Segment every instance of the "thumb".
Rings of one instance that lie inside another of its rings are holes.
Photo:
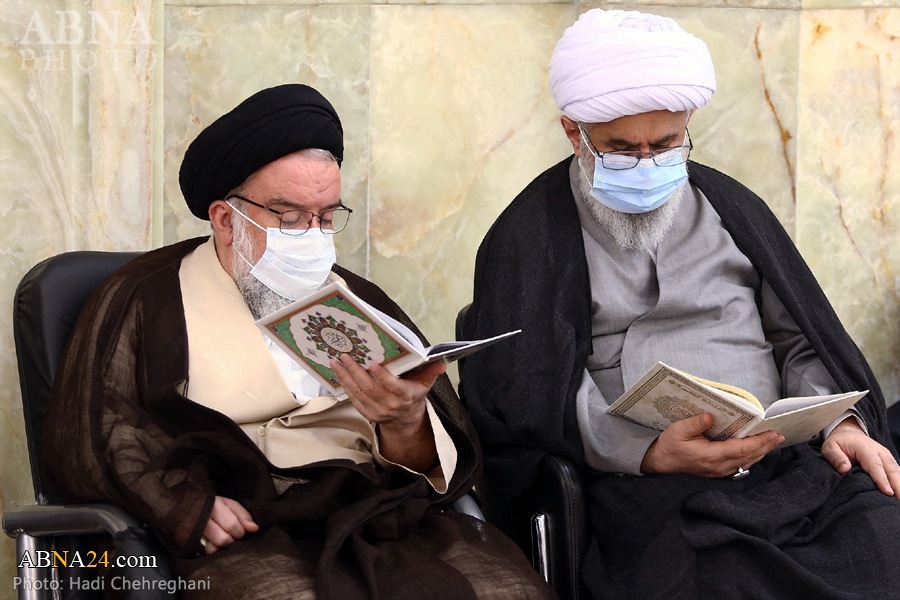
[[[852,466],[852,462],[846,451],[839,444],[827,439],[821,450],[822,456],[833,466],[838,473],[843,474],[850,470]]]
[[[712,426],[713,422],[712,414],[707,413],[703,413],[680,421],[682,424],[680,428],[682,433],[687,437],[691,438],[700,436]]]
[[[417,381],[430,389],[433,385],[436,379],[441,375],[447,371],[447,365],[441,360],[437,360],[423,365],[405,374],[402,378]]]

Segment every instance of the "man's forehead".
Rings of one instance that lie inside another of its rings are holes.
[[[307,157],[285,157],[267,165],[256,172],[248,179],[243,188],[248,194],[266,202],[272,208],[285,210],[293,208],[327,207],[339,204],[341,191],[340,169],[335,162]]]
[[[686,126],[688,112],[653,111],[619,118],[605,123],[599,123],[587,124],[587,131],[593,139],[598,139],[635,142],[661,140],[682,133]]]

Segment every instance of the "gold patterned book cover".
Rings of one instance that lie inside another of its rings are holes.
[[[713,426],[704,434],[711,440],[724,440],[732,437],[741,438],[771,430],[782,434],[785,438],[784,446],[810,441],[865,395],[867,391],[818,396],[786,398],[775,401],[766,409],[752,394],[738,387],[703,379],[671,367],[658,361],[645,375],[609,407],[608,412],[641,425],[662,431],[672,422],[706,412],[713,416]]]
[[[338,280],[325,286],[306,298],[297,301],[256,322],[261,330],[299,364],[308,371],[337,397],[344,393],[329,363],[342,354],[348,354],[362,365],[380,364],[393,374],[399,375],[420,365],[437,360],[451,362],[521,331],[510,332],[484,340],[448,342],[425,347],[411,330],[363,301]]]

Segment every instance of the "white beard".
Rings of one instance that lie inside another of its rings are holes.
[[[289,304],[291,300],[287,299],[271,290],[250,273],[252,266],[240,256],[248,258],[257,255],[252,238],[248,233],[248,227],[244,218],[232,219],[233,227],[232,262],[232,276],[242,296],[255,319],[259,319],[272,313]]]
[[[681,185],[662,206],[649,212],[632,214],[616,211],[595,200],[590,194],[594,169],[595,156],[582,141],[578,165],[582,175],[578,188],[581,193],[581,199],[589,210],[591,215],[610,235],[621,249],[654,251],[673,224],[675,215],[687,189],[687,182]]]

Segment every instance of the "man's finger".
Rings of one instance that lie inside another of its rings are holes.
[[[360,393],[368,393],[373,384],[372,377],[367,370],[360,365],[350,356],[346,354],[342,354],[338,358],[331,361],[330,365],[342,386],[348,393],[352,391]]]
[[[768,435],[764,433],[765,437],[760,440],[762,444],[750,452],[747,463],[741,466],[748,468],[762,460],[766,455],[784,441],[784,437],[779,434]]]
[[[214,544],[208,540],[205,536],[202,536],[200,540],[201,547],[203,552],[208,555],[212,554],[219,550],[219,547]]]
[[[750,457],[763,456],[773,449],[784,440],[783,436],[773,431],[769,431],[737,440],[739,443],[739,451],[742,456]]]
[[[834,468],[839,473],[843,474],[850,470],[852,466],[850,458],[839,444],[826,442],[822,448],[822,455]]]
[[[887,450],[876,452],[867,451],[864,449],[860,451],[861,456],[860,465],[869,475],[878,487],[884,494],[894,497],[896,488],[892,487],[888,473],[888,467],[896,462]]]
[[[235,500],[226,497],[224,500],[233,513],[237,518],[244,530],[253,532],[258,531],[259,527],[254,521],[252,516],[245,507]]]
[[[900,466],[898,466],[896,461],[891,457],[890,464],[886,465],[886,471],[891,489],[894,492],[894,496],[900,499],[900,494],[896,493],[900,488]]]
[[[880,460],[875,460],[873,465],[871,462],[868,466],[863,466],[865,470],[882,493],[890,496],[894,496],[894,490],[891,486],[883,465]]]
[[[211,517],[211,520],[234,539],[239,539],[243,536],[245,532],[240,520],[231,507],[226,503],[224,498],[217,498]]]
[[[430,389],[438,377],[447,371],[447,364],[440,360],[436,361],[423,365],[406,373],[401,377],[404,379],[413,380],[423,384]]]
[[[405,396],[408,391],[401,380],[381,365],[374,364],[369,367],[370,376],[379,382],[384,389],[392,394],[399,396]]]
[[[223,529],[215,521],[210,520],[204,530],[203,536],[207,541],[207,551],[210,544],[219,549],[229,545],[234,542],[234,538],[229,533]]]

